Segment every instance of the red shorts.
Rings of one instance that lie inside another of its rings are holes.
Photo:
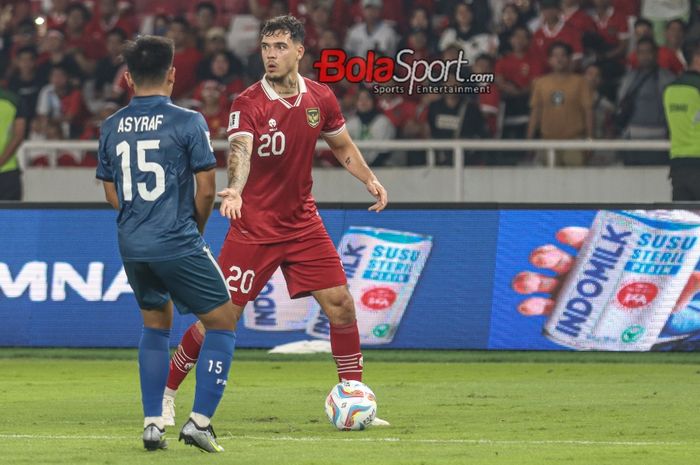
[[[307,296],[313,291],[345,285],[347,280],[337,251],[324,227],[320,227],[301,237],[284,242],[271,244],[251,244],[239,242],[234,238],[227,237],[218,258],[219,264],[225,276],[232,302],[240,306],[245,306],[247,302],[255,299],[278,267],[282,268],[290,298],[297,298]]]

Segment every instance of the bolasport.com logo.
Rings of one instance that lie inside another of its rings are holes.
[[[469,73],[470,62],[464,58],[464,52],[460,51],[456,59],[436,59],[432,60],[416,59],[414,49],[401,49],[394,57],[378,56],[376,52],[370,50],[365,57],[349,56],[343,49],[323,49],[319,58],[313,65],[318,71],[318,82],[332,84],[345,80],[351,83],[371,85],[375,94],[473,94],[490,93],[494,77],[493,73]]]

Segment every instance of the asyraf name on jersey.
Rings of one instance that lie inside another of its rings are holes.
[[[155,131],[159,129],[163,121],[163,115],[161,114],[155,115],[138,116],[136,117],[128,116],[120,118],[118,128],[118,133],[127,132],[136,132]]]

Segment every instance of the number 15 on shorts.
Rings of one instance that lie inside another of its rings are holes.
[[[244,294],[249,293],[252,287],[255,275],[253,270],[242,271],[240,267],[234,265],[229,268],[230,275],[227,277],[226,282],[228,288],[230,292],[240,292]]]

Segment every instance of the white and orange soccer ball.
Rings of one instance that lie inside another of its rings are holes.
[[[325,411],[331,423],[338,429],[343,431],[356,430],[363,430],[373,422],[376,416],[377,410],[377,405],[376,398],[372,390],[366,385],[357,381],[343,381],[332,388],[326,399],[325,406]]]

